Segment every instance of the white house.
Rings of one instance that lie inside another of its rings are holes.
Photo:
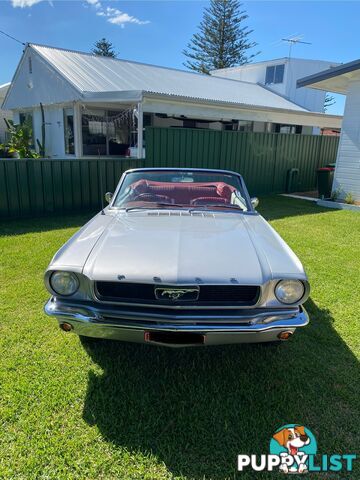
[[[7,129],[4,119],[11,120],[12,118],[12,112],[7,110],[2,110],[4,109],[0,108],[0,143],[4,143]],[[10,86],[10,82],[0,86],[0,107],[3,102],[7,92]]]
[[[347,193],[351,193],[356,201],[360,201],[360,60],[356,60],[298,80],[298,86],[301,88],[305,86],[313,88],[314,90],[327,91],[346,95],[346,100],[336,164],[333,187],[333,191],[337,190],[340,194],[340,197],[345,197]]]
[[[32,120],[35,140],[44,141],[42,132],[45,131],[45,155],[59,158],[113,155],[120,156],[125,154],[129,146],[137,146],[137,157],[143,156],[144,136],[144,127],[148,125],[171,127],[183,127],[258,131],[258,126],[281,124],[298,126],[297,134],[305,127],[340,128],[341,117],[310,111],[258,84],[222,78],[140,63],[97,56],[90,54],[31,44],[27,44],[4,102],[3,107],[13,111],[15,121]]]
[[[324,104],[326,92],[307,88],[297,88],[297,80],[301,78],[321,71],[328,68],[339,65],[338,63],[319,60],[292,58],[285,57],[282,58],[252,63],[236,67],[216,70],[212,71],[211,74],[220,77],[260,84],[295,103],[313,112],[324,112]],[[288,133],[294,128],[286,125],[273,125],[274,131]],[[302,133],[312,133],[309,127]]]

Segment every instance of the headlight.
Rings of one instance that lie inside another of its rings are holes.
[[[275,295],[278,300],[282,303],[287,304],[293,304],[298,302],[304,296],[305,290],[304,284],[298,280],[294,280],[288,279],[290,280],[282,280],[278,282],[275,288]]]
[[[50,284],[52,288],[57,294],[62,295],[68,296],[74,294],[78,290],[79,286],[79,282],[77,277],[74,273],[70,272],[62,271],[57,271],[52,274],[50,278]]]

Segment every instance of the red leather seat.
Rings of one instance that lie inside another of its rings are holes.
[[[216,195],[216,186],[203,186],[184,184],[171,184],[169,185],[149,185],[149,192],[163,195],[167,195],[173,198],[175,203],[189,205],[193,199],[202,196],[211,196]]]
[[[157,202],[162,203],[171,203],[171,204],[175,203],[173,198],[169,197],[165,195],[159,195],[151,193],[142,193],[138,195],[131,201]]]
[[[157,196],[162,196],[167,197],[166,202],[169,202],[169,197],[175,203],[190,205],[195,199],[202,198],[213,198],[216,200],[223,198],[225,202],[219,201],[218,203],[230,202],[232,193],[235,188],[223,182],[207,182],[185,183],[179,183],[150,181],[144,179],[136,182],[131,186],[134,196],[136,197],[141,194],[151,194]]]
[[[191,201],[191,205],[200,205],[219,204],[229,204],[228,200],[224,198],[220,197],[200,197],[196,198]]]
[[[235,188],[223,182],[219,182],[216,189],[217,193],[220,197],[225,198],[230,202],[233,191],[235,191]]]

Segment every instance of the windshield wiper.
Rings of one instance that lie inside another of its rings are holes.
[[[132,210],[151,209],[151,207],[145,206],[134,206],[132,207],[127,207],[125,208],[125,212],[128,212]]]

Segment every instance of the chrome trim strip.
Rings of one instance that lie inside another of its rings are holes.
[[[297,312],[287,312],[271,311],[265,312],[260,315],[230,317],[200,316],[186,317],[178,315],[165,315],[141,314],[130,312],[115,312],[114,316],[109,312],[103,313],[96,309],[86,306],[73,306],[58,302],[52,297],[46,304],[44,308],[46,314],[57,318],[59,322],[66,321],[86,325],[90,328],[99,326],[111,329],[123,328],[139,330],[185,331],[196,331],[205,332],[209,331],[228,332],[259,332],[276,328],[294,328],[305,326],[309,321],[307,313],[301,306]],[[237,323],[226,323],[230,321],[237,321]],[[217,321],[211,324],[211,320]],[[206,321],[203,323],[195,323]]]

